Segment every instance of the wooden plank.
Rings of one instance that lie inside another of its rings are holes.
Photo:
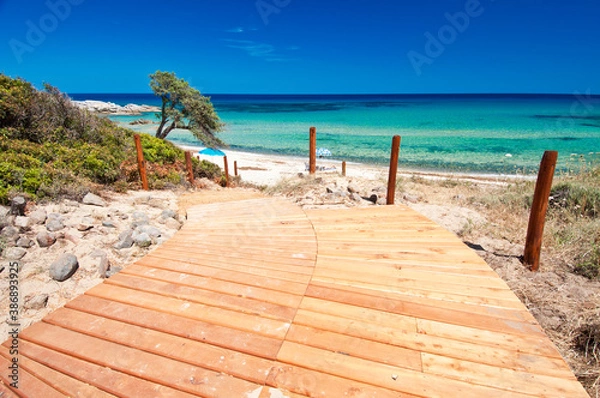
[[[32,374],[56,390],[69,397],[78,397],[85,398],[89,397],[108,398],[114,398],[115,395],[108,393],[88,384],[71,377],[39,363],[23,355],[19,355],[19,363],[21,368]],[[0,345],[0,355],[6,358],[10,358],[8,349]],[[29,386],[21,386],[20,389],[27,390]],[[0,397],[6,397],[0,393]]]
[[[106,284],[101,284],[91,289],[86,294],[97,297],[167,313],[186,317],[192,319],[200,320],[205,322],[260,334],[268,337],[283,338],[288,330],[290,324],[286,322],[262,318],[258,316],[204,305],[187,301],[120,287]]]
[[[9,378],[9,367],[12,364],[11,359],[7,359],[2,355],[0,355],[0,368],[3,370],[0,373],[0,380],[7,386],[6,388],[11,390],[20,397],[27,398],[37,398],[41,397],[48,398],[63,398],[66,396],[36,376],[23,368],[19,368],[17,389],[9,386],[16,381]]]
[[[384,388],[317,371],[284,363],[275,363],[272,371],[267,382],[267,385],[276,389],[273,396],[267,396],[268,398],[281,397],[278,393],[281,389],[306,396],[323,398],[340,397],[366,397],[389,398],[418,398],[417,396],[409,394],[401,393]]]
[[[55,351],[28,341],[23,341],[22,348],[23,355],[49,368],[95,387],[110,394],[124,398],[137,397],[192,398],[194,395],[117,371],[108,367],[91,363],[60,352]]]
[[[153,354],[120,345],[100,339],[84,335],[42,322],[31,326],[22,332],[23,339],[58,351],[74,357],[78,358],[150,381],[193,394],[211,397],[223,396],[240,397],[253,392],[259,387],[255,384],[229,375],[219,373],[176,361]],[[129,338],[135,339],[135,335]]]
[[[227,294],[214,292],[173,283],[160,281],[132,275],[120,274],[116,274],[104,283],[111,285],[162,295],[169,297],[185,300],[217,308],[221,308],[248,314],[258,315],[265,318],[290,322],[293,318],[296,309],[267,302],[245,298]]]
[[[311,285],[307,291],[306,297],[302,302],[301,308],[310,310],[319,311],[319,307],[334,307],[333,313],[340,313],[335,303],[353,305],[363,309],[378,310],[384,309],[387,313],[422,319],[426,319],[505,333],[546,336],[538,324],[532,322],[500,319],[492,315],[488,316],[447,309],[441,309],[436,307],[385,299],[372,296],[333,289],[328,289]]]
[[[285,340],[317,348],[325,349],[345,355],[367,359],[372,361],[391,365],[420,371],[422,369],[420,352],[415,350],[411,350],[388,344],[376,342],[310,327],[298,325],[293,325],[287,335]]]
[[[281,344],[281,340],[222,326],[165,313],[133,306],[87,295],[83,295],[68,303],[65,307],[111,319],[189,339],[265,358],[275,359]]]
[[[230,282],[184,273],[170,271],[152,267],[148,267],[138,264],[133,264],[122,270],[121,274],[141,276],[166,282],[171,282],[181,284],[185,286],[200,288],[219,293],[226,293],[240,297],[248,298],[282,305],[284,306],[297,308],[302,298],[302,295],[295,295],[268,289]]]
[[[189,262],[176,260],[158,258],[154,256],[146,256],[135,264],[167,270],[172,270],[178,272],[217,279],[223,281],[244,284],[250,286],[260,287],[282,292],[286,292],[298,295],[303,295],[306,289],[306,283],[303,283],[280,279],[273,277],[267,278],[245,272],[232,270]]]
[[[558,378],[500,368],[423,353],[423,372],[463,381],[478,385],[494,387],[512,393],[525,393],[537,396],[552,397],[576,397],[586,393],[582,386],[575,380],[568,381],[563,378]]]
[[[272,363],[271,361],[235,351],[152,330],[69,309],[62,309],[51,314],[43,320],[47,323],[125,346],[141,350],[168,358],[225,374],[227,374],[259,384],[264,384]]]
[[[10,390],[8,386],[4,384],[3,380],[0,377],[0,397],[3,398],[18,398],[18,397],[15,393]]]
[[[381,387],[398,392],[433,398],[447,398],[450,391],[453,396],[493,397],[506,397],[506,391],[443,377],[370,361],[285,341],[278,355],[279,361],[367,384]],[[531,395],[512,393],[511,397],[531,397]]]
[[[523,306],[519,303],[510,302],[473,297],[458,296],[447,294],[434,293],[425,291],[400,289],[392,291],[390,289],[382,290],[375,290],[347,285],[322,283],[318,280],[314,280],[310,286],[316,288],[335,289],[355,293],[374,296],[395,301],[406,302],[455,310],[472,313],[497,316],[501,318],[518,320],[523,321],[533,321],[534,319],[532,315],[525,311]]]

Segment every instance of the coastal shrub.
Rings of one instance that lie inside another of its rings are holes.
[[[588,217],[598,217],[600,214],[600,187],[596,187],[587,182],[571,181],[562,182],[554,186],[551,193],[553,207],[563,209],[573,214]]]
[[[52,86],[46,84],[43,90],[38,90],[29,83],[20,79],[13,79],[0,73],[0,184],[0,203],[7,204],[12,196],[20,192],[27,193],[33,199],[65,197],[78,200],[99,184],[121,192],[126,191],[128,187],[140,188],[139,175],[133,136],[135,132],[118,126],[112,121],[92,114],[73,105],[68,97]],[[184,152],[171,143],[142,133],[141,139],[152,188],[157,189],[183,184],[186,180],[185,159]],[[193,159],[194,175],[218,180],[222,173],[218,166]]]

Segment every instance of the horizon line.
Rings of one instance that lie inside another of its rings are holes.
[[[574,93],[543,93],[539,92],[529,93],[522,92],[506,93],[478,93],[474,92],[468,93],[218,93],[206,93],[201,95],[207,96],[218,95],[243,96],[569,96],[584,95],[594,97],[600,97],[600,94]],[[64,92],[68,95],[153,95],[153,92]]]

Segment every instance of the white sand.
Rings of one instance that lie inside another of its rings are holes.
[[[254,153],[223,149],[227,156],[230,175],[234,175],[234,162],[237,162],[238,172],[243,181],[262,186],[273,186],[283,179],[296,176],[300,173],[308,173],[307,167],[309,158]],[[398,173],[399,177],[409,178],[414,176],[418,176],[427,179],[455,179],[466,180],[483,184],[503,184],[516,179],[534,179],[536,176],[527,176],[483,174],[474,174],[426,171],[407,169],[400,164]],[[347,162],[346,172],[347,177],[376,181],[387,182],[389,170],[387,166],[379,165],[371,165],[352,162]],[[342,173],[342,161],[326,158],[318,158],[317,163],[317,175],[327,173]],[[224,157],[200,155],[197,153],[205,147],[189,146],[179,146],[184,150],[193,152],[194,156],[202,160],[207,160],[224,168]]]

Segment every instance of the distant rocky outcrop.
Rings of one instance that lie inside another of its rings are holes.
[[[86,100],[84,101],[72,101],[72,103],[80,108],[88,110],[95,113],[118,115],[140,115],[144,113],[155,112],[160,112],[160,108],[155,106],[131,104],[123,106],[114,103],[90,100]]]

